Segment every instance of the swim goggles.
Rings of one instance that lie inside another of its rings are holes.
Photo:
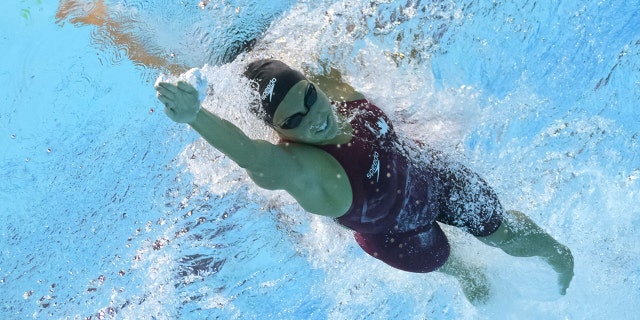
[[[317,91],[315,86],[310,82],[305,93],[304,100],[305,112],[300,112],[293,115],[287,118],[282,124],[278,125],[279,128],[288,130],[297,128],[301,123],[303,119],[308,113],[312,105],[316,102],[317,98]]]

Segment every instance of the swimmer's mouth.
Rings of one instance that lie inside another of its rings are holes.
[[[327,129],[329,121],[329,120],[328,116],[323,123],[321,125],[317,127],[316,133],[321,133]]]

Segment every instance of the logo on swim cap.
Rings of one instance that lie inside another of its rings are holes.
[[[271,102],[273,94],[273,93],[277,79],[276,78],[272,78],[266,87],[261,96],[261,100],[265,100],[267,98],[267,94],[269,97],[269,102]]]

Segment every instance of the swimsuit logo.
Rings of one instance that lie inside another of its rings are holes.
[[[269,95],[269,102],[271,102],[273,93],[277,79],[276,78],[272,78],[266,87],[262,95],[261,96],[261,100],[265,100]]]
[[[375,128],[368,123],[364,124],[372,133],[376,134],[376,138],[378,138],[382,137],[388,133],[389,129],[389,125],[384,119],[380,118],[376,123],[376,124],[378,128]]]
[[[376,152],[374,152],[374,158],[371,166],[367,174],[367,178],[372,179],[375,174],[376,176],[376,182],[378,182],[379,178],[380,166],[379,155],[376,150]]]
[[[389,129],[389,125],[383,120],[385,119],[379,119],[377,123],[378,127],[380,128],[377,138],[379,138],[383,136],[387,133]]]

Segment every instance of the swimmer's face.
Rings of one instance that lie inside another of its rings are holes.
[[[337,120],[332,108],[330,99],[312,83],[307,80],[302,80],[292,87],[277,108],[273,118],[273,126],[280,136],[288,140],[312,144],[321,144],[328,143],[338,135],[338,125]]]

